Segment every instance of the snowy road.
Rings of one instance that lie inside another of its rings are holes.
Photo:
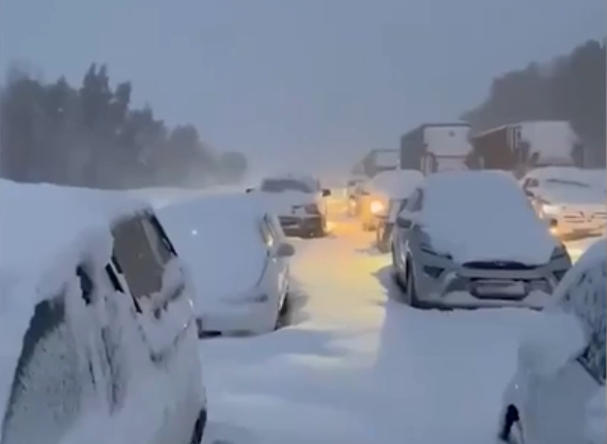
[[[369,250],[371,235],[361,233],[351,225],[339,224],[336,229],[340,235],[329,239],[297,242],[298,253],[292,267],[301,288],[293,326],[264,337],[209,340],[201,344],[211,421],[205,444],[220,435],[242,444],[372,444],[412,443],[419,444],[493,444],[501,393],[511,374],[514,364],[517,335],[535,314],[521,310],[489,310],[449,313],[414,310],[389,300],[395,289],[389,277],[387,256],[380,256]]]

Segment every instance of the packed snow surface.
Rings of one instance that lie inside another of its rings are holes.
[[[538,265],[548,262],[557,243],[537,216],[513,177],[505,173],[494,171],[475,171],[473,172],[445,172],[427,177],[422,185],[424,192],[424,205],[420,217],[421,226],[431,237],[434,248],[441,252],[449,253],[456,262],[463,263],[471,261],[513,261],[531,265]]]
[[[419,171],[415,170],[392,170],[378,173],[370,182],[368,186],[370,192],[374,193],[378,193],[392,199],[405,199],[411,194],[424,178],[423,174]]]
[[[158,211],[158,215],[180,256],[189,266],[198,294],[197,303],[199,311],[212,310],[228,298],[236,297],[255,287],[262,274],[266,259],[266,252],[260,230],[260,222],[264,212],[257,199],[245,194],[227,194],[220,196],[208,196],[179,202],[165,207]]]
[[[297,242],[298,254],[293,258],[292,271],[301,285],[294,298],[293,325],[271,334],[249,338],[204,340],[200,347],[209,399],[210,427],[205,444],[212,439],[215,425],[232,428],[235,444],[393,444],[397,443],[438,444],[453,443],[482,444],[495,443],[495,422],[501,406],[501,395],[515,368],[518,343],[526,324],[537,319],[537,312],[509,309],[445,312],[415,310],[393,301],[397,291],[390,276],[389,257],[367,249],[373,235],[355,230],[345,223],[336,227],[338,238]]]

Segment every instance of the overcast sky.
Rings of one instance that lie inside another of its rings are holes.
[[[457,119],[461,112],[482,100],[493,78],[505,71],[567,52],[586,39],[605,36],[606,0],[105,0],[0,0],[0,62],[3,72],[11,60],[27,60],[40,69],[47,80],[63,74],[78,83],[91,61],[108,62],[112,80],[132,80],[137,104],[149,100],[157,114],[171,123],[195,123],[206,141],[220,149],[243,150],[255,164],[267,163],[289,169],[302,165],[310,168],[338,164],[350,166],[358,154],[373,147],[397,147],[399,134],[424,121]]]

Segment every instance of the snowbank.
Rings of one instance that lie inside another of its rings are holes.
[[[197,310],[214,310],[229,297],[241,294],[254,287],[262,274],[266,258],[259,225],[264,210],[258,199],[246,194],[227,194],[219,196],[207,196],[170,205],[158,211],[158,216],[175,246],[180,257],[188,263],[198,293]]]
[[[368,188],[370,192],[385,195],[391,199],[401,200],[407,198],[423,180],[424,176],[420,171],[414,170],[392,170],[381,172],[376,175],[369,183]]]
[[[587,406],[586,413],[586,423],[585,434],[589,444],[605,444],[607,441],[607,426],[606,422],[607,414],[607,393],[604,386],[597,390],[595,395],[591,399]]]
[[[531,265],[538,265],[548,262],[557,243],[537,216],[512,176],[498,171],[475,171],[473,172],[446,172],[429,176],[423,183],[424,195],[424,207],[420,221],[424,230],[431,235],[434,248],[442,252],[450,253],[456,262],[463,263],[470,261],[513,261]]]

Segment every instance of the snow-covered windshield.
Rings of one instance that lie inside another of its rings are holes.
[[[296,191],[304,193],[313,193],[314,191],[309,185],[304,182],[293,179],[265,179],[261,185],[260,190],[264,192],[275,192]]]

